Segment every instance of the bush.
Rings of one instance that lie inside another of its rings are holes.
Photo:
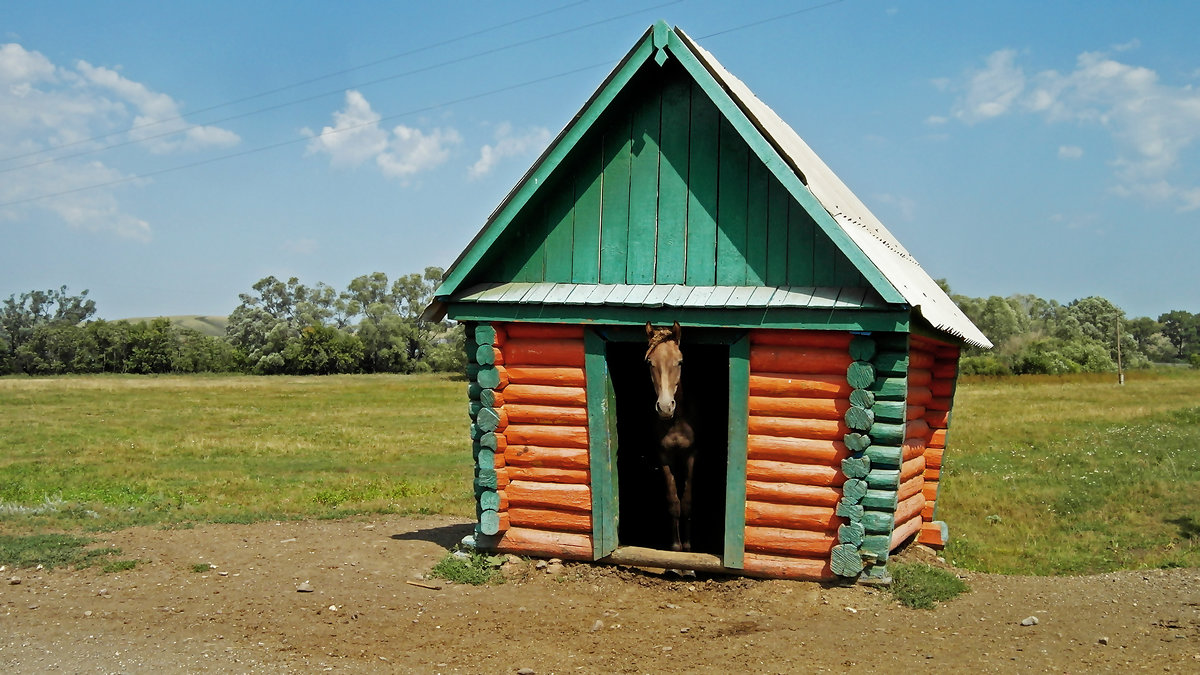
[[[968,586],[952,572],[920,563],[899,563],[889,566],[893,579],[890,589],[893,596],[905,606],[917,609],[932,609],[936,603],[952,599],[958,595],[969,590]]]
[[[964,357],[960,363],[960,374],[965,375],[978,375],[993,376],[1012,375],[1011,369],[997,357],[992,355],[985,355],[981,356],[972,356]]]
[[[489,556],[475,551],[469,552],[455,550],[449,552],[431,570],[430,575],[457,583],[462,583],[474,585],[481,585],[493,582],[502,582],[503,578],[499,573],[498,567],[503,561],[503,556]]]

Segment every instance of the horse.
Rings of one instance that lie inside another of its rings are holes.
[[[656,394],[655,409],[656,417],[654,429],[659,461],[665,482],[666,498],[671,519],[672,551],[691,551],[692,480],[696,450],[696,433],[681,388],[683,357],[679,346],[681,331],[678,321],[669,328],[655,328],[647,321],[646,328],[648,345],[645,357]]]

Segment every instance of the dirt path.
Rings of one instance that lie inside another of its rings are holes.
[[[524,667],[537,673],[644,672],[900,672],[915,667],[946,672],[1081,672],[1140,670],[1200,673],[1200,570],[1159,570],[1070,578],[969,576],[972,592],[929,612],[901,608],[885,593],[861,586],[827,587],[811,583],[738,579],[677,580],[627,570],[570,563],[558,578],[527,566],[502,586],[445,585],[436,591],[404,583],[419,579],[470,526],[448,518],[389,518],[372,521],[330,521],[210,526],[171,531],[140,528],[101,536],[103,541],[144,562],[127,572],[18,570],[0,572],[0,670],[8,673],[61,672],[376,672],[513,673]],[[191,570],[200,561],[216,566],[203,574]],[[1028,615],[1040,618],[1036,626],[1019,625]],[[296,592],[307,581],[313,592]]]

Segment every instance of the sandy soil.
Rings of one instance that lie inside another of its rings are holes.
[[[140,528],[101,536],[102,541],[143,562],[131,571],[105,574],[99,570],[6,570],[0,573],[0,670],[7,673],[60,672],[442,672],[446,673],[699,672],[901,672],[914,667],[945,672],[1084,672],[1140,670],[1200,673],[1200,570],[1156,570],[1064,579],[965,574],[972,591],[931,611],[908,610],[875,588],[733,578],[679,579],[634,570],[568,563],[557,577],[523,562],[501,586],[474,587],[420,579],[471,527],[453,518],[393,518],[365,521],[330,521],[210,526],[171,531]],[[191,569],[200,561],[214,566],[205,573]],[[409,581],[441,585],[437,590],[411,585]],[[1020,625],[1030,615],[1039,618],[1037,625]],[[306,581],[312,592],[296,591]]]

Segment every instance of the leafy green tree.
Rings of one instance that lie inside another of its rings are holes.
[[[1175,356],[1180,359],[1185,359],[1189,353],[1196,352],[1200,344],[1200,317],[1184,310],[1175,310],[1159,315],[1158,320],[1162,325],[1162,333],[1175,348],[1176,352]]]
[[[22,370],[30,363],[33,353],[28,348],[22,352],[22,346],[33,339],[38,326],[57,325],[76,325],[85,321],[95,313],[95,302],[87,298],[88,291],[84,290],[78,295],[69,294],[65,285],[56,290],[52,289],[44,291],[37,290],[10,296],[0,306],[0,341],[6,349],[4,360],[11,370]],[[43,341],[49,340],[50,335],[42,335]],[[43,366],[51,362],[41,359]],[[24,356],[18,357],[19,351]],[[63,335],[57,338],[66,339]]]

